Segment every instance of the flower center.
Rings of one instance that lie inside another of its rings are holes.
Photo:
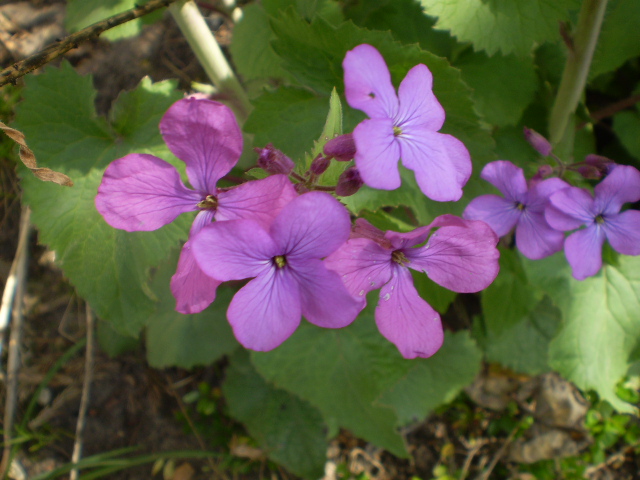
[[[525,209],[525,205],[519,202],[516,202],[516,209],[520,211],[523,211]]]
[[[217,198],[213,195],[207,195],[206,198],[197,204],[197,207],[204,210],[213,210],[217,209],[218,203]]]
[[[282,255],[278,255],[273,258],[273,262],[275,263],[276,267],[280,269],[285,267],[287,263],[286,261],[286,257]]]
[[[393,127],[393,132],[395,137],[400,136],[402,133],[402,131],[400,127],[396,126]]]
[[[605,220],[602,214],[600,214],[595,217],[595,222],[598,224],[604,224],[605,222]]]
[[[392,260],[402,266],[405,266],[411,262],[409,261],[401,250],[395,250],[392,254],[391,256]]]

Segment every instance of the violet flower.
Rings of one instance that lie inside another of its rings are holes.
[[[546,218],[550,225],[559,230],[567,231],[576,229],[583,225],[587,227],[567,236],[564,245],[566,258],[571,267],[574,278],[581,280],[596,274],[602,266],[602,247],[606,238],[614,250],[624,255],[640,255],[640,211],[634,210],[620,211],[624,203],[640,201],[640,173],[635,167],[618,165],[595,188],[595,198],[589,191],[575,187],[569,187],[553,194],[550,198],[550,203],[545,212]]]
[[[396,345],[404,358],[431,357],[442,346],[443,332],[439,314],[416,292],[409,269],[424,272],[436,283],[456,292],[475,292],[486,288],[495,278],[499,272],[497,243],[498,238],[485,222],[464,220],[452,215],[444,215],[437,218],[429,225],[407,233],[382,232],[363,219],[358,219],[351,239],[325,260],[325,264],[340,275],[353,296],[365,302],[365,296],[369,291],[380,288],[380,298],[375,313],[376,324],[383,336]],[[429,239],[425,245],[418,246],[426,241],[432,229],[440,227]]]
[[[426,196],[437,201],[456,201],[462,197],[462,188],[470,177],[472,166],[469,153],[463,143],[451,135],[439,133],[445,119],[445,112],[432,92],[432,74],[425,65],[419,64],[412,68],[401,83],[397,96],[391,81],[390,73],[381,54],[372,45],[362,44],[348,52],[343,62],[345,90],[346,99],[351,107],[364,111],[370,118],[360,123],[352,133],[356,147],[355,162],[365,184],[375,189],[392,190],[402,185],[397,163],[401,157],[403,165],[415,173],[418,185]]]
[[[544,212],[551,194],[569,186],[565,182],[557,178],[551,178],[540,181],[532,181],[527,185],[522,169],[507,161],[501,160],[489,163],[482,170],[481,177],[496,187],[505,197],[492,194],[480,196],[472,200],[463,212],[463,217],[470,220],[481,220],[489,224],[500,238],[508,233],[515,227],[516,246],[524,256],[530,259],[541,259],[563,249],[564,233],[553,228],[545,220]]]
[[[184,185],[176,168],[157,157],[146,154],[130,154],[111,163],[105,172],[95,200],[96,207],[110,226],[127,231],[152,231],[170,223],[183,212],[198,211],[190,232],[190,237],[214,220],[231,220],[248,217],[268,225],[282,207],[297,195],[286,176],[278,175],[261,180],[246,183],[234,188],[222,190],[216,186],[219,179],[226,175],[237,162],[242,151],[242,135],[234,116],[229,108],[219,103],[205,99],[187,98],[174,103],[165,114],[160,123],[161,134],[172,153],[186,163],[187,176],[194,189],[189,189]],[[183,247],[176,272],[171,281],[171,289],[177,301],[177,310],[182,313],[196,313],[207,307],[215,298],[216,288],[221,282],[209,277],[202,272],[194,261],[189,240]]]
[[[321,259],[334,251],[348,239],[350,231],[350,217],[345,208],[329,194],[322,192],[309,192],[298,197],[286,205],[268,228],[252,220],[217,222],[202,229],[193,240],[193,248],[196,259],[202,270],[212,277],[225,281],[254,278],[237,292],[229,306],[227,317],[239,342],[250,350],[270,351],[287,339],[298,327],[302,315],[313,324],[327,328],[341,328],[351,323],[360,311],[361,303],[353,299],[336,273],[327,269]]]

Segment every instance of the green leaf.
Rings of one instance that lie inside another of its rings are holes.
[[[441,286],[430,280],[428,276],[421,272],[418,272],[411,270],[412,277],[418,294],[432,307],[440,313],[443,314],[447,311],[450,305],[456,297],[456,293]]]
[[[626,373],[631,363],[630,357],[640,337],[640,257],[635,257],[620,255],[617,266],[605,265],[598,274],[583,281],[572,279],[569,267],[560,253],[542,260],[523,262],[533,284],[542,289],[551,297],[562,312],[564,323],[558,334],[550,344],[550,366],[583,389],[592,389],[618,409],[624,411],[631,411],[632,407],[615,396],[615,385]]]
[[[590,78],[594,78],[601,74],[615,70],[628,60],[640,55],[640,29],[637,28],[640,23],[640,3],[636,0],[614,0],[609,3],[592,61],[590,73]]]
[[[160,266],[151,286],[159,301],[155,314],[148,320],[146,332],[147,359],[150,365],[156,368],[163,368],[175,366],[189,369],[197,365],[209,365],[223,356],[232,353],[239,345],[226,318],[226,312],[235,290],[224,286],[217,289],[216,300],[206,309],[199,314],[186,315],[175,311],[176,303],[170,289],[170,280],[176,269],[178,258],[178,250],[171,259]]]
[[[373,311],[378,299],[378,291],[369,296],[369,305],[351,326],[336,330],[318,328],[304,322],[289,340],[271,352],[260,353],[254,352],[251,357],[257,369],[267,380],[308,401],[321,411],[326,422],[333,432],[338,426],[351,430],[354,434],[388,450],[396,456],[407,457],[407,451],[403,440],[396,430],[397,419],[392,409],[374,403],[380,394],[397,381],[409,370],[412,362],[401,357],[396,348],[381,336],[377,330],[373,318]]]
[[[401,425],[405,425],[422,420],[435,408],[454,399],[462,389],[472,383],[480,369],[482,357],[481,351],[465,331],[456,333],[446,332],[443,347],[431,358],[413,360],[411,368],[404,377],[392,386],[378,400],[379,404],[392,406],[396,410]]]
[[[281,464],[294,474],[307,478],[319,478],[323,475],[327,449],[326,430],[320,412],[307,402],[284,390],[276,388],[266,382],[256,371],[249,360],[247,352],[240,349],[230,360],[230,364],[225,373],[225,380],[222,388],[231,416],[245,425],[249,433],[267,453],[270,459]]]
[[[109,323],[99,320],[96,327],[96,335],[100,348],[112,358],[130,351],[134,351],[139,347],[140,343],[139,339],[128,336],[122,335],[113,329]]]
[[[640,137],[638,133],[640,130],[640,114],[637,110],[623,111],[615,115],[613,120],[613,129],[616,134],[625,148],[636,160],[640,162]]]
[[[559,39],[559,22],[569,19],[570,10],[580,6],[579,0],[512,0],[508,1],[490,0],[420,0],[427,15],[438,17],[436,28],[447,30],[461,42],[472,42],[474,50],[485,50],[490,56],[500,51],[504,54],[514,53],[519,56],[526,56],[536,44]]]
[[[171,249],[187,236],[189,219],[183,218],[154,232],[125,232],[109,227],[94,207],[94,199],[104,170],[111,161],[132,152],[152,152],[171,159],[158,130],[161,114],[181,95],[175,91],[172,81],[152,84],[147,78],[127,99],[148,115],[128,115],[115,106],[114,127],[96,115],[93,104],[95,98],[91,78],[80,76],[65,62],[60,69],[49,69],[41,75],[27,78],[23,101],[17,108],[16,127],[25,133],[40,165],[65,173],[73,179],[75,185],[69,189],[41,182],[25,171],[21,172],[25,203],[31,206],[33,223],[39,228],[39,241],[56,251],[57,259],[64,272],[81,296],[87,300],[100,318],[107,321],[121,334],[135,336],[155,309],[154,298],[147,284],[148,270],[167,257]]]

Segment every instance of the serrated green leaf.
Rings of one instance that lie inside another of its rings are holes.
[[[422,420],[435,408],[454,399],[463,388],[471,384],[480,369],[482,357],[482,353],[466,331],[455,333],[445,332],[445,338],[443,346],[435,355],[427,359],[414,359],[411,368],[406,375],[381,396],[377,403],[391,406],[396,410],[401,425],[405,425]]]
[[[280,388],[284,388],[308,401],[319,409],[328,425],[334,429],[339,426],[350,429],[354,434],[390,451],[396,456],[407,457],[407,451],[403,440],[396,430],[397,419],[392,409],[374,403],[380,394],[405,374],[412,365],[412,361],[403,359],[395,347],[384,339],[377,330],[373,318],[373,312],[378,300],[378,291],[370,295],[369,305],[353,324],[345,328],[336,330],[324,329],[303,323],[289,340],[273,351],[263,353],[253,352],[252,359],[259,373]]]
[[[206,309],[199,314],[186,315],[175,311],[176,303],[170,289],[170,280],[176,269],[179,254],[177,250],[174,255],[160,266],[151,285],[153,291],[159,300],[156,311],[147,323],[146,334],[147,360],[152,367],[161,368],[175,366],[188,369],[198,365],[209,365],[225,355],[229,354],[239,347],[226,317],[226,311],[236,290],[223,286],[217,289],[216,300]]]
[[[25,133],[40,165],[65,173],[74,180],[74,188],[63,188],[38,181],[31,175],[22,175],[24,202],[32,207],[32,220],[39,230],[40,241],[56,251],[57,259],[65,274],[76,287],[79,294],[86,299],[100,318],[109,322],[121,334],[135,336],[154,310],[154,299],[147,284],[148,270],[167,257],[171,249],[187,236],[189,219],[181,219],[154,232],[127,233],[108,226],[94,207],[94,199],[104,170],[109,162],[132,152],[163,152],[162,157],[170,158],[158,130],[161,114],[182,95],[167,87],[174,84],[163,82],[154,85],[145,80],[129,98],[148,116],[138,115],[121,121],[123,135],[116,135],[105,119],[97,116],[93,104],[95,95],[90,77],[80,77],[67,63],[59,69],[48,69],[44,74],[27,78],[23,101],[17,109],[16,126]]]
[[[230,415],[244,424],[250,434],[266,452],[270,459],[281,464],[294,474],[307,478],[319,478],[323,475],[327,449],[326,430],[320,412],[307,402],[284,390],[276,388],[266,382],[255,370],[246,351],[240,350],[230,358],[230,365],[226,370],[223,390]]]
[[[68,31],[73,32],[80,30],[90,25],[135,7],[146,2],[138,0],[67,0],[65,26]],[[105,31],[101,36],[113,41],[137,35],[140,31],[145,21],[142,17]]]

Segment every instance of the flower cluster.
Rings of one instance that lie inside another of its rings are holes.
[[[426,274],[437,283],[456,292],[474,292],[486,288],[498,274],[497,236],[486,223],[443,214],[430,224],[405,233],[381,231],[361,218],[353,224],[349,212],[329,191],[339,197],[354,194],[364,183],[374,188],[390,189],[399,187],[398,159],[414,172],[424,194],[437,201],[458,200],[471,171],[469,155],[463,144],[452,136],[438,133],[444,121],[444,111],[431,91],[432,77],[426,66],[418,65],[407,74],[396,96],[384,59],[371,45],[360,45],[347,54],[344,63],[347,102],[370,115],[352,133],[330,140],[305,174],[295,173],[295,163],[271,144],[259,150],[257,164],[271,176],[223,188],[217,185],[237,163],[243,148],[241,132],[230,110],[220,103],[200,98],[186,98],[175,103],[162,118],[159,129],[170,151],[184,163],[191,188],[185,186],[177,169],[160,158],[145,154],[131,154],[112,162],[106,170],[95,201],[97,209],[111,226],[128,231],[148,231],[160,228],[185,212],[197,212],[170,285],[181,313],[198,313],[215,300],[217,287],[223,282],[250,279],[234,296],[226,314],[239,342],[249,349],[264,351],[277,347],[295,331],[303,316],[310,322],[324,328],[342,328],[353,322],[366,304],[365,293],[380,287],[380,299],[375,315],[379,330],[406,358],[429,357],[439,349],[444,337],[439,315],[417,294],[409,268]],[[353,161],[356,165],[347,167],[334,188],[315,183],[333,161]]]

